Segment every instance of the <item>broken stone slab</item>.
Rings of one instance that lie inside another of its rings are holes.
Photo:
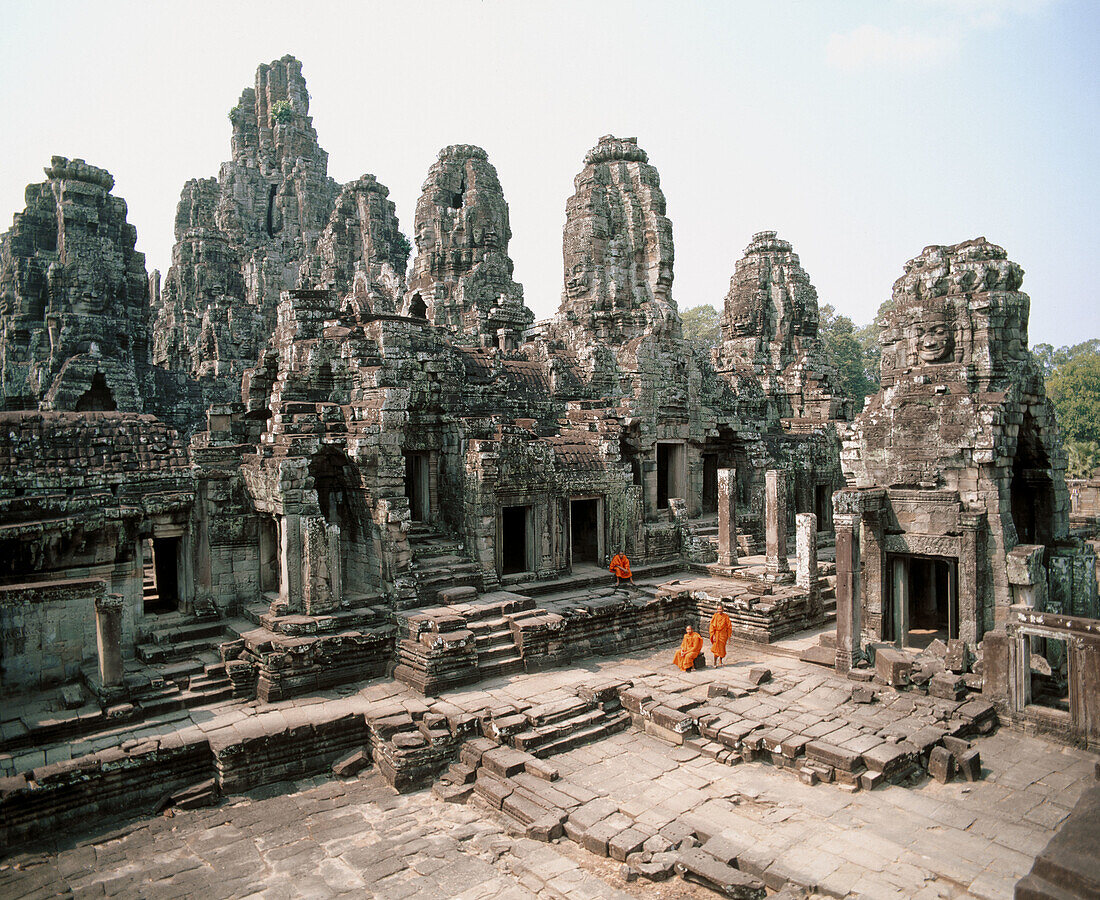
[[[903,742],[898,744],[882,743],[870,748],[861,754],[865,764],[872,773],[879,773],[886,779],[915,764],[918,754],[918,750],[914,745]]]
[[[616,812],[588,828],[584,831],[581,843],[585,850],[598,856],[605,857],[609,856],[609,843],[619,834],[631,828],[633,821],[620,813]]]
[[[975,782],[981,779],[981,761],[979,752],[975,747],[955,756],[956,765],[959,772],[967,782]]]
[[[748,680],[753,684],[758,686],[771,680],[772,674],[770,668],[759,666],[757,667],[751,667],[748,674]]]
[[[945,669],[956,674],[962,675],[969,671],[970,655],[967,643],[960,639],[951,639],[948,643],[947,650],[944,660]]]
[[[370,757],[366,750],[357,750],[350,754],[345,756],[333,764],[332,769],[334,775],[338,777],[351,777],[356,775],[370,765]]]
[[[618,861],[625,861],[628,855],[638,852],[642,849],[645,840],[650,836],[634,827],[632,827],[620,832],[608,841],[608,850],[611,858]]]
[[[724,896],[741,900],[763,900],[766,895],[766,889],[763,881],[722,862],[699,848],[679,851],[675,866],[677,873],[686,880],[696,881],[715,890]]]
[[[649,862],[641,862],[633,866],[640,876],[652,881],[666,881],[675,873],[676,854],[669,852],[654,853]]]
[[[821,763],[834,769],[850,773],[857,771],[863,764],[861,754],[852,750],[846,749],[824,741],[811,741],[805,747],[805,755],[810,760]]]
[[[868,684],[858,684],[852,687],[851,699],[854,703],[861,704],[871,704],[875,699],[875,692]]]
[[[563,824],[558,818],[552,816],[537,819],[526,826],[526,836],[531,839],[546,842],[551,842],[561,837],[564,833]]]
[[[443,782],[438,782],[433,785],[432,790],[433,795],[445,802],[454,803],[465,803],[475,790],[474,784],[471,783],[463,784]]]
[[[739,856],[747,849],[748,843],[724,834],[711,836],[702,846],[703,851],[727,865],[737,867]]]

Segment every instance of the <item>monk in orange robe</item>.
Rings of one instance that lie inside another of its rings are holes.
[[[610,563],[609,569],[615,576],[617,580],[616,585],[621,585],[624,580],[629,582],[634,585],[629,560],[624,553],[615,553]]]
[[[709,637],[712,644],[712,652],[715,666],[722,666],[726,653],[726,644],[732,634],[732,625],[730,617],[725,613],[723,605],[719,603],[716,611],[709,622]]]
[[[701,635],[695,632],[690,625],[686,627],[685,634],[680,647],[674,658],[674,662],[681,670],[686,671],[692,670],[696,659],[703,650],[703,640]]]

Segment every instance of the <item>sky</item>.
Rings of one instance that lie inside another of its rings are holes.
[[[176,204],[187,179],[214,176],[230,155],[228,114],[259,65],[290,53],[302,61],[320,146],[329,153],[329,174],[342,183],[369,172],[390,188],[403,231],[411,236],[416,198],[439,148],[460,142],[483,146],[497,169],[510,208],[515,275],[537,317],[552,316],[561,298],[564,209],[585,154],[603,134],[636,136],[660,174],[676,249],[674,297],[681,310],[706,302],[720,308],[736,263],[756,231],[773,230],[792,243],[823,302],[860,324],[869,322],[909,260],[927,246],[985,236],[1023,266],[1032,305],[1030,340],[1061,346],[1100,336],[1100,300],[1089,276],[1100,252],[1100,89],[1100,4],[1089,0],[669,0],[468,0],[361,2],[93,2],[0,0],[0,228],[5,228],[52,155],[79,157],[112,171],[150,269],[169,266]]]

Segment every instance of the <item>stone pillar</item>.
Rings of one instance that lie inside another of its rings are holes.
[[[284,515],[279,521],[280,600],[287,602],[286,612],[299,614],[302,610],[303,597],[302,576],[302,541],[300,515]]]
[[[100,683],[105,688],[120,687],[124,684],[122,652],[122,616],[124,605],[123,596],[115,594],[109,594],[95,599],[97,645]]]
[[[718,526],[719,530],[718,547],[718,563],[722,566],[731,567],[736,564],[738,557],[737,532],[737,485],[735,468],[719,468],[717,473],[718,489]]]
[[[768,581],[782,582],[791,580],[787,555],[786,479],[784,473],[778,470],[768,470],[765,475],[766,481],[765,525],[766,537],[766,562],[765,577]]]
[[[817,518],[815,514],[799,512],[796,516],[796,584],[807,591],[812,618],[816,620],[823,616],[823,607],[820,600],[820,591],[818,587],[817,556]]]
[[[860,515],[856,514],[834,514],[834,523],[836,530],[836,585],[837,601],[836,668],[838,673],[846,674],[851,668],[853,660],[859,650],[860,637],[859,614],[860,593],[859,586],[860,553],[859,542]]]

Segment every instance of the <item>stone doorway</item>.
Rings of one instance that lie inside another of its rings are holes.
[[[259,530],[259,581],[261,593],[277,593],[279,589],[280,566],[278,551],[278,538],[276,521],[269,516],[261,516]]]
[[[430,518],[430,481],[429,454],[424,452],[405,452],[405,494],[409,502],[412,521],[427,522]]]
[[[509,575],[532,571],[530,530],[531,526],[531,506],[503,506],[499,518],[500,575]]]
[[[570,561],[573,566],[585,563],[599,565],[602,558],[602,535],[599,497],[570,500]]]
[[[148,614],[159,614],[177,611],[179,605],[179,581],[178,574],[180,543],[179,537],[159,538],[147,538],[143,543],[143,613]]]
[[[925,648],[936,638],[944,642],[958,637],[958,591],[957,560],[948,558],[898,554],[890,556],[892,597],[883,615],[892,620],[884,622],[883,635],[893,635],[894,641],[904,647]]]
[[[817,484],[815,488],[814,498],[815,502],[815,514],[817,518],[817,527],[819,531],[831,530],[832,515],[831,490],[828,484]]]
[[[1018,542],[1024,544],[1049,544],[1053,539],[1054,499],[1049,457],[1044,448],[1034,420],[1030,414],[1025,414],[1024,421],[1020,427],[1016,455],[1013,461],[1010,495],[1012,517],[1017,533]]]
[[[657,468],[657,509],[668,509],[670,498],[686,498],[685,484],[684,445],[680,443],[668,443],[660,442],[656,444]]]
[[[704,514],[712,514],[718,511],[718,477],[719,459],[718,454],[710,453],[703,453],[702,458],[703,475],[702,480],[701,511]]]

